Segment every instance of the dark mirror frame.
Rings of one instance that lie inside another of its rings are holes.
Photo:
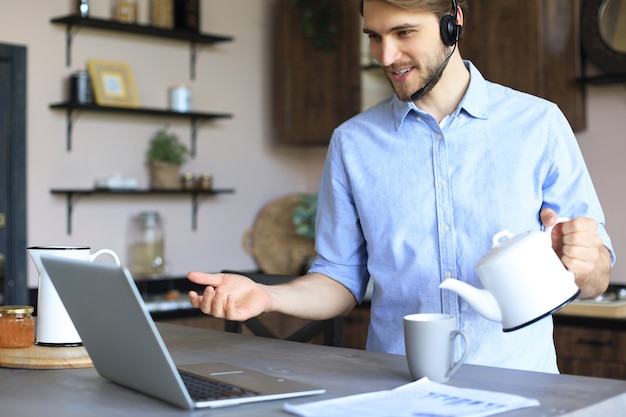
[[[600,32],[599,15],[600,8],[605,0],[584,0],[581,16],[581,39],[582,47],[586,57],[601,70],[607,73],[615,75],[622,75],[626,74],[626,54],[615,50],[605,42]]]

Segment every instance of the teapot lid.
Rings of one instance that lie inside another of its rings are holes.
[[[476,265],[476,268],[490,261],[506,255],[510,253],[514,250],[520,250],[524,251],[526,247],[540,245],[549,234],[541,231],[527,231],[515,235],[507,230],[504,230],[493,236],[492,243],[492,248],[480,259]]]

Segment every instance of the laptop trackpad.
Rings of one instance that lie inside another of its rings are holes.
[[[272,375],[254,371],[225,363],[203,363],[184,365],[177,365],[177,368],[194,374],[202,377],[206,377],[229,384],[234,385],[264,394],[276,394],[317,389],[312,386]]]

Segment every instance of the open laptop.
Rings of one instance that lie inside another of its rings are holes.
[[[206,363],[176,367],[148,311],[129,271],[125,268],[111,264],[42,256],[42,262],[69,314],[98,373],[109,380],[186,409],[228,406],[245,403],[324,393],[325,390],[287,379],[237,367],[226,363]],[[199,398],[194,392],[196,385],[201,385]],[[211,387],[203,387],[208,379]],[[187,382],[188,378],[192,379],[191,385]],[[213,393],[207,396],[207,390]]]

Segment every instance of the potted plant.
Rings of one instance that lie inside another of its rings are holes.
[[[294,225],[296,235],[312,239],[315,237],[315,221],[317,206],[317,194],[301,194],[298,199],[298,201],[292,213],[292,221]]]
[[[150,143],[147,153],[147,160],[150,171],[150,188],[155,189],[176,189],[180,188],[180,168],[189,159],[189,149],[185,144],[181,143],[177,135],[168,131],[166,126],[156,132]]]

